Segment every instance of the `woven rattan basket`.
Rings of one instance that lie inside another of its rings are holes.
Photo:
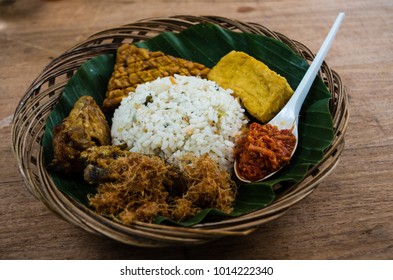
[[[334,138],[332,144],[325,152],[323,160],[309,171],[304,180],[277,196],[274,202],[266,208],[235,218],[227,219],[222,221],[199,224],[189,228],[142,223],[138,222],[129,226],[125,226],[100,216],[61,192],[53,182],[44,165],[42,143],[46,121],[67,82],[73,75],[80,65],[89,59],[103,53],[114,52],[120,44],[127,42],[131,43],[151,38],[165,31],[179,32],[195,24],[210,22],[230,30],[257,34],[272,37],[283,42],[309,62],[315,56],[302,44],[292,40],[281,34],[271,31],[258,23],[247,23],[226,18],[211,16],[196,17],[192,16],[176,16],[168,18],[151,18],[97,33],[64,53],[50,63],[29,87],[16,110],[13,121],[12,137],[13,147],[23,179],[31,193],[59,216],[89,232],[106,236],[124,243],[140,246],[149,246],[153,247],[200,244],[226,236],[238,236],[250,234],[260,225],[276,219],[284,214],[295,204],[311,194],[321,181],[336,165],[344,146],[344,134],[348,120],[347,95],[339,75],[324,63],[319,73],[332,95],[330,107],[334,128]]]

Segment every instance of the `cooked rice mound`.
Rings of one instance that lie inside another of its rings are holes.
[[[189,153],[198,157],[207,154],[223,168],[227,170],[231,170],[234,159],[233,150],[240,131],[247,122],[244,110],[232,95],[232,91],[220,88],[215,82],[197,77],[190,77],[175,75],[139,85],[129,96],[123,99],[120,106],[114,113],[111,132],[113,145],[126,145],[130,151],[148,155],[156,155],[176,165]]]

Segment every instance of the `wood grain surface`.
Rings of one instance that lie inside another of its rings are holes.
[[[237,1],[233,0],[219,1],[203,0],[197,1],[133,0],[94,1],[72,0],[45,1],[41,0],[0,0],[0,247],[0,259],[389,259],[393,259],[393,166],[393,2],[389,0],[323,0]],[[344,11],[346,15],[341,29],[326,59],[328,65],[339,73],[348,91],[350,116],[345,148],[338,166],[319,186],[313,194],[293,207],[288,213],[276,220],[260,227],[253,233],[245,237],[225,238],[202,246],[155,249],[138,248],[124,245],[106,238],[90,234],[60,219],[29,193],[18,170],[16,160],[11,148],[11,124],[14,110],[30,84],[52,59],[90,35],[101,30],[151,17],[165,17],[182,14],[198,15],[218,15],[240,20],[260,23],[308,46],[313,52],[317,51],[339,11]]]

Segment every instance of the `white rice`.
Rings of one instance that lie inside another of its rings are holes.
[[[240,132],[242,125],[247,123],[247,119],[242,108],[237,100],[231,95],[232,90],[225,90],[219,87],[215,82],[200,78],[175,75],[175,77],[160,78],[152,82],[139,85],[134,92],[122,100],[121,105],[114,113],[111,131],[113,145],[126,144],[130,151],[150,155],[158,155],[173,164],[177,164],[181,158],[190,153],[199,156],[207,154],[224,168],[230,170],[234,161],[233,154],[236,138]]]

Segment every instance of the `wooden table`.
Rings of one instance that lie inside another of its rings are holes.
[[[393,259],[393,171],[392,167],[393,159],[393,2],[389,0],[326,0],[238,1],[233,0],[219,1],[163,1],[146,0],[142,1],[93,1],[71,0],[56,1],[0,0],[0,152],[2,157],[0,161],[0,259],[282,259]],[[92,235],[58,218],[28,192],[20,175],[11,147],[10,138],[13,113],[19,101],[32,81],[51,60],[86,37],[101,30],[146,18],[160,16],[164,17],[180,14],[205,15],[218,15],[240,20],[260,23],[273,30],[284,34],[307,45],[312,51],[317,52],[334,19],[340,10],[346,12],[346,17],[326,60],[330,67],[339,73],[349,93],[350,118],[346,137],[346,146],[338,166],[319,186],[313,194],[295,206],[284,216],[260,227],[249,236],[238,238],[226,238],[202,246],[158,249],[149,249],[127,246],[105,238]]]

